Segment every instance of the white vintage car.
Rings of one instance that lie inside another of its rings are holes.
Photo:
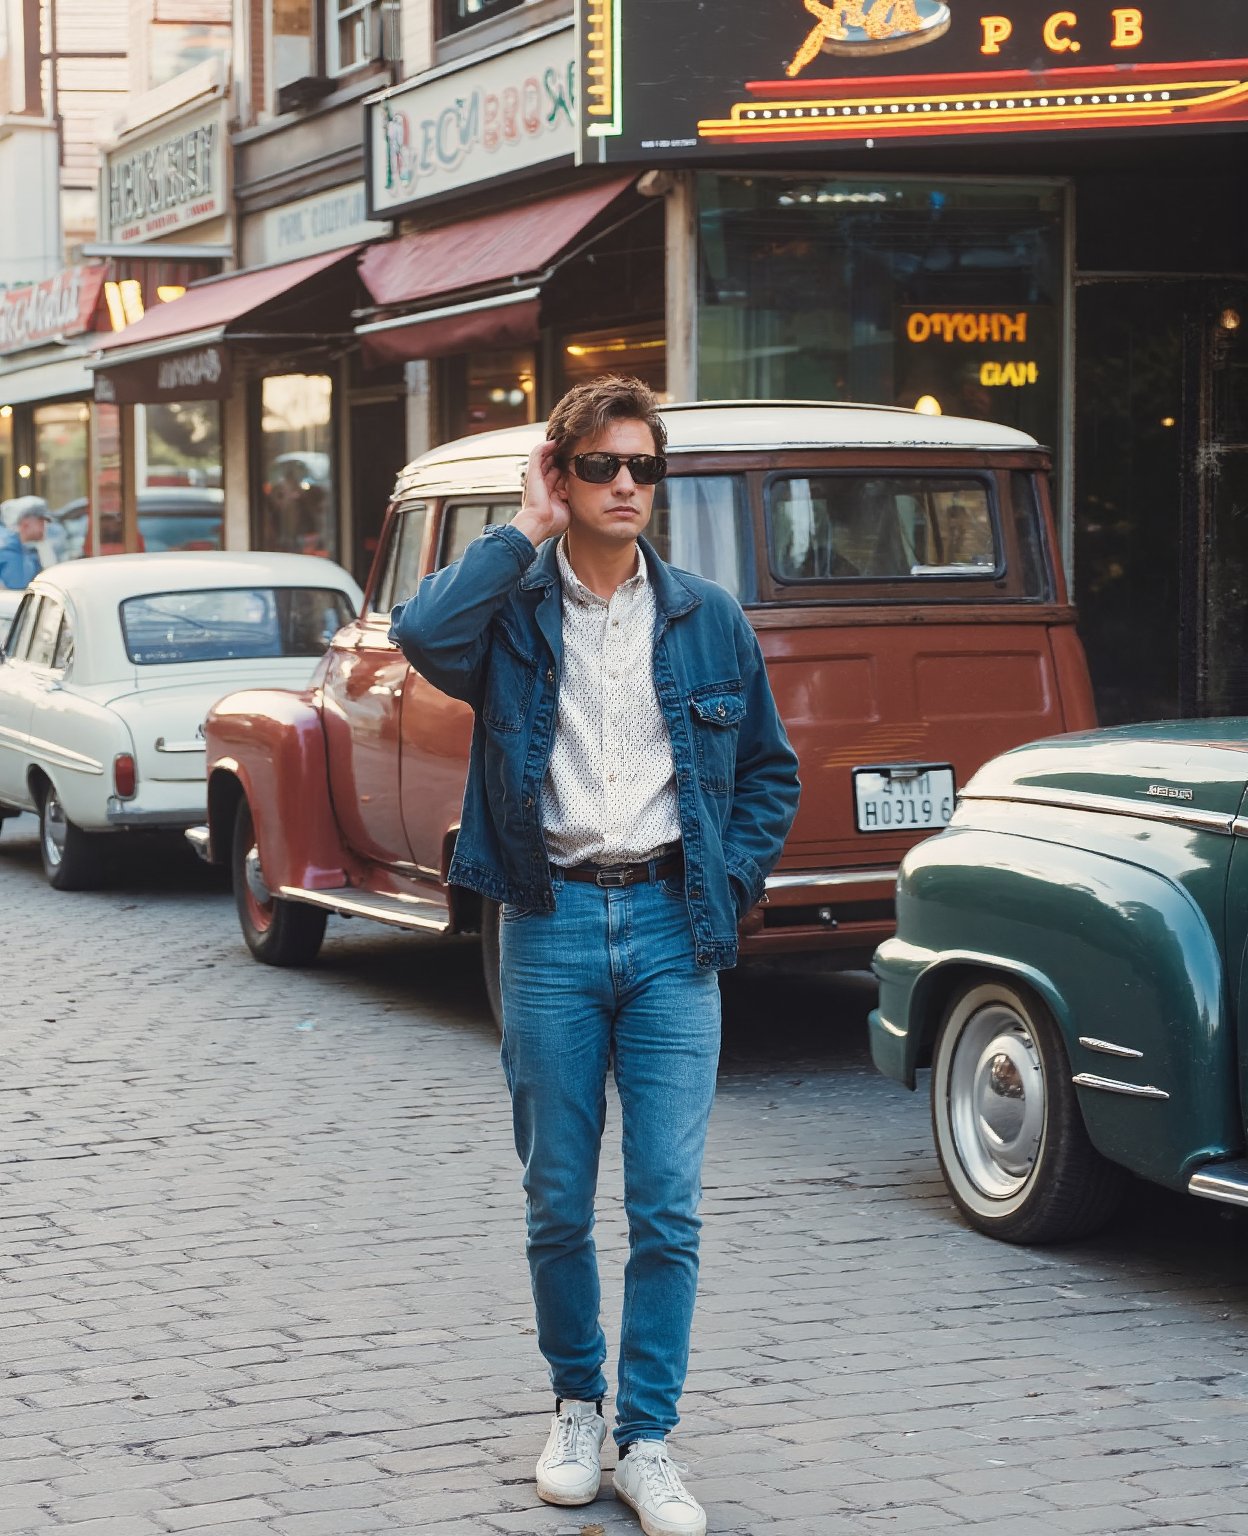
[[[299,688],[306,686],[335,631],[358,614],[363,594],[346,570],[322,558],[295,554],[197,552],[96,557],[43,570],[25,591],[0,655],[0,819],[28,809],[39,814],[43,865],[52,886],[76,890],[99,882],[111,840],[101,834],[137,829],[181,830],[206,819],[203,721],[211,704],[228,692],[253,686]]]

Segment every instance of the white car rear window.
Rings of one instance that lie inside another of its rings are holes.
[[[139,665],[206,662],[227,660],[321,655],[338,629],[355,616],[348,596],[334,589],[254,587],[171,592],[130,598],[120,604],[123,635],[130,660]]]

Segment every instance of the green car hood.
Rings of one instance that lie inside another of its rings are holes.
[[[1216,720],[1186,720],[1117,727],[1046,739],[1008,752],[985,765],[964,788],[963,800],[998,799],[1122,811],[1163,807],[1193,815],[1193,820],[1225,819],[1227,829],[1239,813],[1248,783],[1248,718],[1231,718]]]

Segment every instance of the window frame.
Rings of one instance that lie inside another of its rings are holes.
[[[389,523],[384,554],[375,588],[369,597],[365,617],[369,619],[384,619],[389,624],[391,612],[398,601],[395,591],[395,583],[410,540],[410,528],[413,519],[419,517],[421,524],[417,561],[418,571],[423,562],[422,558],[429,525],[429,503],[424,500],[396,504]]]
[[[55,658],[58,648],[61,629],[64,621],[65,608],[62,600],[55,596],[45,593],[36,617],[32,625],[24,659],[27,665],[40,671],[49,672],[55,670]],[[42,632],[45,613],[55,620],[47,660],[36,659],[31,655],[34,639]]]
[[[323,55],[326,76],[337,79],[376,65],[382,55],[384,25],[383,18],[384,0],[318,0],[313,9],[324,29],[325,42]],[[365,27],[365,50],[361,57],[345,65],[340,60],[340,27],[352,17],[362,21]]]
[[[28,592],[23,598],[13,618],[6,639],[14,637],[22,643],[22,650],[10,650],[6,642],[5,653],[6,663],[23,663],[26,659],[31,635],[38,620],[38,611],[44,600],[44,594],[40,592]],[[27,615],[35,615],[28,620]]]
[[[486,0],[489,9],[477,16],[460,18],[455,15],[455,0],[437,0],[434,10],[435,36],[438,41],[459,37],[477,26],[484,24],[510,12],[522,8],[530,0],[499,0],[496,4]]]
[[[454,558],[459,559],[468,546],[490,526],[503,526],[515,517],[522,505],[522,498],[517,494],[513,502],[507,499],[507,492],[500,495],[479,494],[443,500],[439,522],[436,557],[434,570],[442,570],[454,562],[446,556],[452,526],[452,515],[460,510],[475,507],[485,507],[487,515],[480,529]],[[509,516],[500,523],[494,523],[489,514],[494,508],[506,506],[509,510]]]

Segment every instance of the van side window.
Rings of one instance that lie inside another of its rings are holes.
[[[996,536],[989,481],[951,476],[830,474],[775,478],[768,487],[768,532],[772,572],[783,582],[946,577],[989,578],[999,575],[1003,564]]]
[[[459,559],[472,541],[481,534],[486,526],[508,523],[519,509],[519,502],[514,500],[489,502],[470,502],[448,505],[444,511],[441,550],[438,566],[443,567]]]
[[[1010,476],[1010,492],[1015,534],[1024,597],[1048,601],[1052,597],[1044,555],[1044,539],[1040,505],[1034,474],[1024,471],[1013,471]]]
[[[383,569],[369,608],[369,612],[388,615],[394,606],[405,601],[414,594],[420,578],[420,561],[427,518],[427,507],[423,504],[412,504],[396,509],[392,520]]]
[[[714,580],[744,603],[756,597],[744,480],[739,474],[671,475],[656,487],[652,519],[647,535],[662,559],[675,566]]]

